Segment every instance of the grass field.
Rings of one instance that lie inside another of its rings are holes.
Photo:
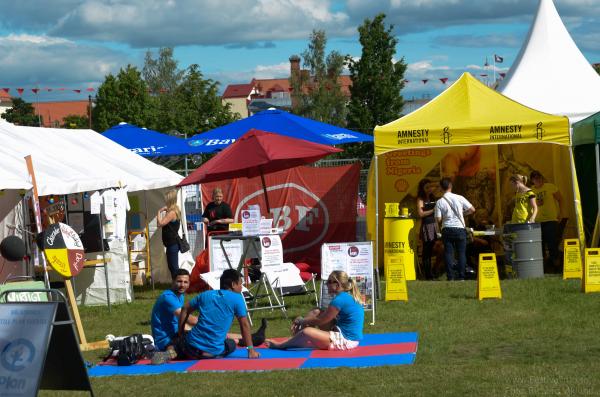
[[[475,300],[476,281],[456,282],[409,282],[409,302],[378,302],[376,325],[365,325],[365,333],[416,331],[421,336],[415,365],[354,369],[295,370],[255,373],[203,373],[101,378],[91,378],[95,394],[101,396],[202,396],[337,396],[358,395],[374,397],[391,395],[430,396],[600,396],[600,294],[582,294],[579,282],[548,275],[545,279],[501,281],[503,299]],[[102,340],[106,334],[124,335],[136,332],[149,332],[148,318],[155,297],[161,292],[157,290],[136,291],[134,303],[114,306],[111,313],[104,307],[80,307],[82,318],[88,341]],[[290,323],[277,311],[255,313],[255,321],[263,316],[269,319],[268,336],[286,336]],[[310,300],[303,297],[288,301],[291,318],[310,308]],[[104,351],[84,352],[85,360],[98,362]],[[71,395],[71,393],[42,391],[40,395]]]

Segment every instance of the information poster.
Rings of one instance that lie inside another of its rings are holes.
[[[241,257],[243,252],[243,241],[238,239],[233,239],[230,241],[223,241],[223,249],[221,246],[221,239],[215,238],[209,238],[209,245],[210,271],[222,271],[230,268],[227,261],[227,257],[231,264],[232,268],[237,269]]]
[[[261,254],[261,264],[263,268],[271,266],[277,266],[283,264],[283,249],[281,240],[279,235],[270,235],[266,236],[260,236]]]
[[[247,236],[254,236],[259,235],[260,229],[260,211],[256,210],[241,210],[242,228],[242,235]]]
[[[321,307],[327,307],[333,298],[327,293],[327,286],[325,282],[328,278],[331,272],[338,270],[345,271],[357,284],[362,297],[362,302],[364,309],[372,311],[372,323],[375,323],[375,302],[374,289],[373,260],[373,251],[371,242],[357,242],[353,243],[333,243],[323,244],[321,248],[321,276],[322,280],[321,287]]]

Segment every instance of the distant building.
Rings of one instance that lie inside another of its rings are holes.
[[[249,84],[233,84],[227,86],[222,96],[222,103],[230,103],[232,111],[240,114],[242,118],[247,117],[261,111],[273,108],[291,111],[292,107],[291,89],[289,78],[269,79],[258,79],[254,78]],[[308,70],[300,70],[300,57],[293,55],[290,59],[290,75],[297,73],[304,73],[308,74]],[[350,76],[344,75],[339,77],[338,82],[343,93],[349,98],[351,82]],[[302,88],[308,90],[309,87]]]
[[[6,92],[4,90],[0,90],[0,114],[4,113],[6,110],[12,107],[12,97]]]
[[[84,117],[89,117],[89,100],[80,100],[78,101],[46,102],[36,102],[32,103],[36,114],[40,116],[43,127],[57,128],[62,126],[64,122],[64,118],[71,115],[76,115]]]
[[[402,115],[406,115],[418,109],[427,103],[432,99],[429,95],[425,95],[421,98],[417,98],[413,97],[409,99],[404,98],[404,102],[403,107],[401,113]]]

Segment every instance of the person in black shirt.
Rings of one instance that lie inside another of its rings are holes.
[[[178,257],[179,251],[179,247],[177,239],[177,235],[180,227],[181,211],[177,203],[177,190],[170,190],[165,193],[165,203],[166,205],[158,210],[157,219],[157,224],[162,230],[162,242],[166,249],[167,264],[172,277],[174,279],[179,268]]]
[[[207,232],[228,230],[229,224],[233,222],[233,216],[232,211],[229,205],[223,201],[223,194],[222,189],[217,187],[213,191],[212,195],[213,201],[206,206],[202,216],[202,220],[207,226]]]
[[[419,182],[416,203],[418,217],[421,218],[420,234],[422,245],[422,263],[424,275],[427,280],[434,279],[431,263],[433,249],[437,239],[437,232],[436,223],[434,215],[435,199],[433,192],[435,188],[433,183],[428,179],[424,179]]]

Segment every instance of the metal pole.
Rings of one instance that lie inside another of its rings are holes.
[[[90,95],[88,95],[88,125],[89,129],[92,129],[92,96]]]
[[[378,237],[379,229],[379,204],[378,193],[379,189],[378,176],[378,157],[375,153],[374,158],[375,168],[374,172],[375,178],[375,250],[374,254],[375,258],[375,266],[377,266],[377,270],[379,267],[379,235]],[[378,299],[381,299],[381,288],[380,283],[377,287],[378,295]],[[379,274],[379,272],[376,273]],[[379,282],[379,276],[378,279]]]

